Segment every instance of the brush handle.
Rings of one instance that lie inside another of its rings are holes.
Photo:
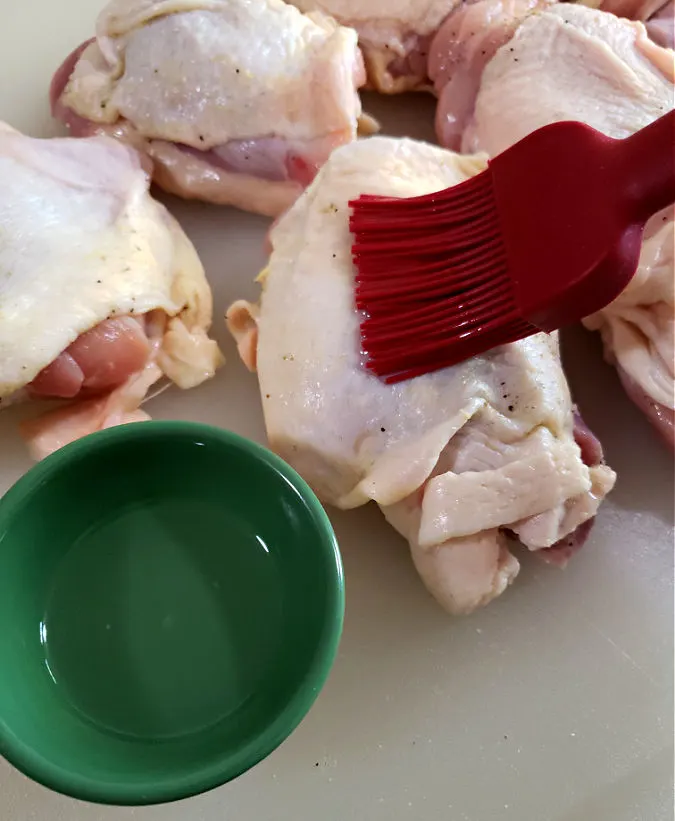
[[[627,198],[632,217],[639,223],[645,223],[651,216],[675,201],[675,109],[619,143],[620,147],[619,151],[625,185],[624,192]]]

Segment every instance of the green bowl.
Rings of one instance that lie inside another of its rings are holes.
[[[165,802],[200,793],[234,778],[264,758],[292,732],[314,702],[333,662],[343,625],[344,589],[340,556],[330,522],[313,492],[286,463],[261,446],[224,430],[189,422],[147,422],[102,431],[61,449],[31,469],[0,502],[0,753],[28,776],[59,792],[94,802],[132,805]]]

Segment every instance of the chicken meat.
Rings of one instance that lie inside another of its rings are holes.
[[[105,133],[132,145],[144,155],[157,185],[179,196],[230,205],[276,217],[294,201],[335,147],[355,139],[361,106],[357,88],[365,82],[365,72],[355,32],[320,14],[306,15],[281,0],[111,0],[98,17],[95,39],[82,44],[57,71],[50,86],[53,114],[67,124],[74,136]]]
[[[288,0],[304,12],[318,11],[329,15],[343,25],[353,27],[358,33],[360,46],[364,56],[370,86],[381,92],[390,94],[426,88],[428,84],[427,73],[427,58],[430,41],[443,21],[463,0],[393,0],[365,3],[360,0]]]
[[[674,0],[582,0],[583,5],[613,13],[617,16],[633,20],[639,20],[644,22],[648,33],[655,42],[665,47],[673,48],[674,42]]]
[[[464,133],[470,124],[484,69],[500,48],[511,39],[521,22],[532,13],[550,7],[556,0],[479,0],[464,3],[443,23],[432,40],[429,51],[428,72],[438,98],[436,113],[436,131],[440,144],[452,150],[460,150]]]
[[[578,119],[614,138],[625,138],[667,112],[675,104],[674,53],[651,42],[642,23],[620,19],[612,14],[568,3],[525,11],[528,0],[511,0],[522,5],[516,8],[510,23],[501,19],[494,24],[502,40],[505,29],[511,32],[491,58],[478,65],[464,88],[473,90],[461,101],[441,94],[437,119],[439,140],[455,148],[459,139],[463,151],[483,150],[493,157],[541,126],[560,120]],[[601,332],[607,359],[615,364],[626,390],[672,447],[675,439],[675,322],[674,223],[672,206],[653,217],[646,226],[638,271],[628,287],[610,306],[583,321],[588,328]],[[470,48],[480,50],[480,43],[493,37],[486,26]],[[495,0],[484,0],[472,8],[489,7]]]
[[[506,541],[513,536],[551,562],[562,565],[584,540],[601,501],[614,484],[614,472],[604,464],[600,444],[576,416],[561,367],[556,336],[537,335],[450,368],[393,385],[383,383],[363,368],[359,334],[359,319],[354,302],[348,201],[364,192],[392,196],[412,196],[447,188],[485,169],[486,155],[462,156],[413,140],[373,137],[336,150],[305,193],[271,230],[272,255],[261,277],[261,303],[236,302],[228,310],[227,321],[245,364],[257,371],[269,443],[309,482],[324,502],[349,509],[375,500],[390,523],[409,541],[414,563],[429,590],[449,612],[466,613],[500,595],[520,568]]]
[[[172,216],[148,194],[149,180],[135,151],[103,135],[84,139],[34,139],[0,123],[0,408],[27,399],[63,399],[71,401],[25,424],[23,432],[36,459],[81,436],[117,424],[150,418],[140,407],[150,387],[164,377],[180,387],[189,389],[212,377],[222,358],[215,342],[207,337],[212,311],[211,294],[195,250]]]

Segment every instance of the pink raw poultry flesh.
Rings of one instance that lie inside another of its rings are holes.
[[[130,317],[105,320],[83,334],[50,364],[39,373],[26,388],[32,397],[74,398],[83,392],[98,392],[119,387],[134,373],[143,369],[149,358],[151,347],[145,332],[144,322]]]

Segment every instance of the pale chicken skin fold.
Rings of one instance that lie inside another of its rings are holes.
[[[493,157],[538,128],[553,122],[577,119],[614,138],[626,138],[672,109],[675,103],[675,54],[649,40],[642,23],[620,19],[612,14],[570,4],[558,4],[517,19],[512,35],[480,69],[473,98],[458,116],[453,99],[441,97],[437,122],[440,141],[456,146],[457,130],[451,126],[462,120],[461,149],[466,152],[485,151]],[[610,306],[583,321],[586,326],[601,333],[607,360],[615,364],[626,390],[672,448],[675,440],[675,315],[674,218],[672,206],[653,217],[646,226],[637,274],[625,290]],[[482,37],[491,37],[485,29]]]
[[[359,320],[354,304],[348,201],[364,192],[393,196],[414,196],[449,187],[485,170],[485,156],[460,156],[426,144],[379,137],[360,141],[336,150],[307,191],[272,230],[270,263],[261,276],[262,294],[259,306],[240,301],[230,307],[226,320],[248,367],[257,370],[269,444],[310,483],[323,501],[347,509],[376,501],[391,524],[409,540],[414,562],[427,587],[448,611],[466,613],[498,596],[517,574],[519,565],[508,549],[506,531],[517,534],[522,543],[560,565],[577,549],[602,499],[614,484],[614,472],[603,464],[597,440],[588,432],[592,445],[581,444],[592,457],[587,464],[578,441],[573,407],[561,367],[556,336],[538,335],[444,370],[390,386],[365,371],[360,355]]]
[[[68,125],[74,136],[105,132],[132,145],[143,153],[156,183],[171,193],[275,216],[287,208],[311,180],[334,147],[355,139],[361,107],[357,88],[365,82],[365,72],[355,32],[321,15],[305,15],[281,0],[111,0],[98,17],[95,39],[82,45],[64,62],[51,83],[52,113]]]
[[[140,407],[150,387],[164,377],[181,388],[192,388],[212,376],[222,359],[216,343],[207,336],[212,314],[211,293],[195,250],[172,216],[149,195],[149,180],[135,151],[106,137],[51,139],[33,139],[0,123],[0,408],[24,400],[65,399],[71,402],[24,424],[23,431],[33,455],[39,459],[80,436],[117,424],[150,418]]]

